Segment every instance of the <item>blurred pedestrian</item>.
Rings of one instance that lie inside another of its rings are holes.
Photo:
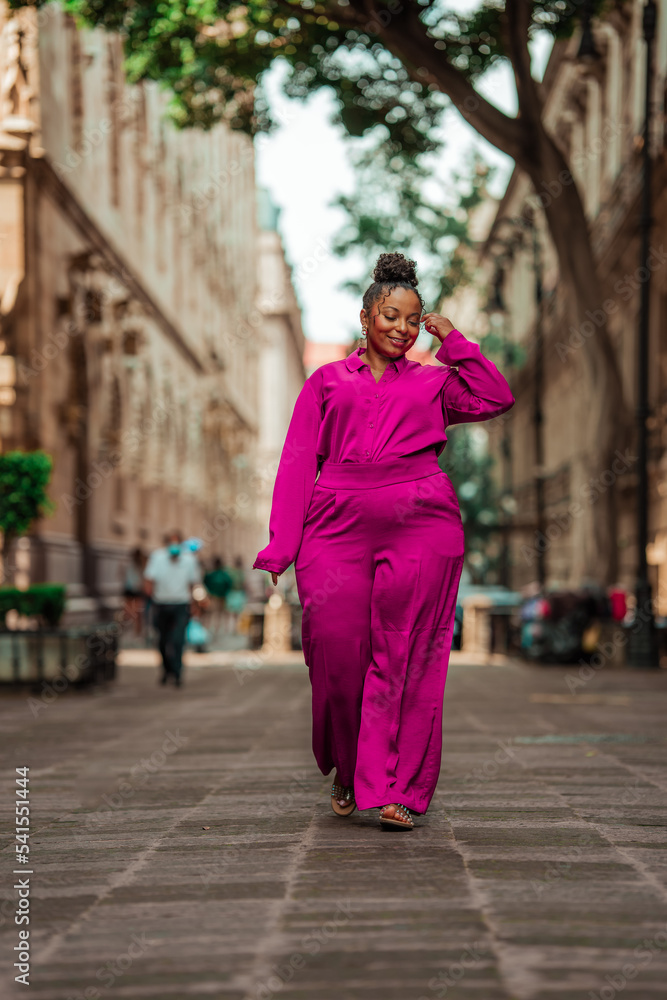
[[[236,556],[234,560],[234,564],[229,571],[232,581],[232,586],[226,596],[226,608],[231,621],[229,630],[235,633],[238,627],[238,618],[245,608],[247,601],[247,588],[242,556]]]
[[[221,557],[216,556],[213,561],[212,569],[204,575],[203,582],[212,599],[211,627],[216,636],[226,610],[226,597],[233,587],[234,583],[231,573],[227,570]]]
[[[627,593],[618,583],[610,588],[609,593],[610,610],[611,618],[617,622],[623,621],[627,613]]]
[[[134,621],[134,633],[136,637],[141,637],[143,630],[143,616],[145,596],[143,575],[147,560],[141,548],[137,547],[131,551],[128,564],[125,568],[123,580],[124,614],[126,620]]]
[[[183,545],[183,537],[180,531],[174,529],[166,537],[167,545],[151,553],[144,575],[148,592],[153,599],[155,610],[155,620],[163,668],[160,682],[165,685],[171,675],[177,687],[182,685],[182,657],[188,621],[190,617],[193,587],[201,581],[199,564],[195,554]]]

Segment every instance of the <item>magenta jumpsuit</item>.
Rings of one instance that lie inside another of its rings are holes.
[[[403,356],[389,363],[378,383],[362,358],[363,346],[346,358],[323,365],[307,379],[296,401],[276,476],[269,526],[270,542],[258,555],[252,567],[281,574],[293,563],[302,610],[303,649],[312,687],[313,753],[324,775],[336,767],[341,784],[353,787],[359,810],[399,802],[418,813],[425,813],[433,795],[441,767],[443,699],[464,550],[464,536],[458,500],[449,477],[440,469],[437,459],[445,447],[447,425],[489,419],[510,409],[515,400],[504,377],[460,331],[452,330],[435,355],[442,365],[422,365]]]

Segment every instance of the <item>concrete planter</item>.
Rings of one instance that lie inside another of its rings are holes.
[[[59,680],[69,686],[77,686],[115,679],[118,646],[117,629],[110,625],[102,625],[95,628],[89,627],[66,629],[22,630],[9,630],[0,632],[0,684],[37,684],[44,681],[52,682]]]

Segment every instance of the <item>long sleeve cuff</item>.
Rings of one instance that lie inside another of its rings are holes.
[[[295,561],[301,544],[305,517],[312,495],[318,468],[317,441],[321,418],[321,408],[311,380],[307,380],[297,398],[283,448],[275,480],[269,524],[270,542],[258,553],[252,567],[281,574]]]
[[[454,328],[444,339],[435,355],[436,358],[444,364],[456,366],[459,360],[472,357],[476,357],[481,353],[479,345],[472,341],[467,340],[465,336],[458,330]]]
[[[265,559],[264,560],[259,554],[254,563],[252,568],[262,570],[269,572],[274,572],[280,575],[289,567],[280,565],[274,561]]]

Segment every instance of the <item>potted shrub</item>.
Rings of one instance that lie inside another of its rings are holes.
[[[112,625],[62,630],[57,627],[63,613],[66,601],[66,586],[58,583],[38,583],[23,589],[12,586],[0,586],[0,682],[41,682],[57,693],[70,685],[114,676],[117,637]],[[35,519],[52,513],[55,507],[47,492],[53,465],[51,457],[43,451],[24,452],[12,451],[0,457],[0,529],[4,535],[2,546],[4,577],[14,541],[27,532]],[[7,629],[6,616],[11,611],[31,619],[34,627],[27,629]]]
[[[55,505],[48,495],[47,490],[53,466],[52,457],[40,450],[31,452],[12,451],[0,456],[0,529],[3,534],[2,554],[4,568],[9,557],[12,544],[16,538],[26,533],[35,519],[53,512]]]

